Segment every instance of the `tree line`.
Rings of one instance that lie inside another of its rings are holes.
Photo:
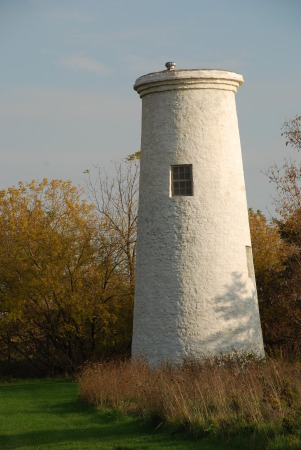
[[[54,373],[74,370],[88,360],[130,356],[135,273],[139,164],[139,154],[133,154],[126,162],[115,167],[115,177],[109,177],[99,169],[87,174],[85,191],[72,185],[72,181],[52,180],[33,181],[0,191],[0,362],[6,367],[26,361],[38,372]],[[282,166],[270,168],[266,174],[275,187],[278,218],[269,220],[259,211],[249,210],[249,217],[261,320],[266,351],[272,354],[301,355],[301,163],[287,159]],[[287,145],[301,151],[301,116],[284,123],[282,134]]]
[[[131,343],[135,261],[138,190],[138,163],[134,161],[123,166],[116,166],[115,178],[111,179],[99,172],[95,180],[88,176],[86,193],[72,185],[71,181],[56,180],[24,183],[0,192],[0,360],[6,367],[16,361],[27,361],[39,372],[55,373],[64,370],[73,371],[87,360],[130,354]]]
[[[271,166],[266,175],[275,188],[275,194],[274,203],[278,217],[269,220],[259,211],[255,212],[250,208],[249,215],[254,261],[261,319],[265,348],[271,354],[293,356],[300,356],[301,350],[301,163],[291,158],[286,158],[281,166]],[[284,123],[282,135],[285,139],[285,145],[299,152],[301,151],[301,116],[296,116],[295,118]]]

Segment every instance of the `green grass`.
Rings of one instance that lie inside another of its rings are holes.
[[[132,418],[109,411],[98,411],[78,401],[78,384],[65,380],[58,380],[46,379],[44,380],[18,381],[0,384],[0,449],[16,449],[20,450],[39,449],[47,449],[66,450],[75,449],[86,450],[93,449],[116,450],[179,449],[224,450],[236,447],[214,442],[206,438],[198,441],[186,440],[180,435],[173,436],[159,427],[157,430]]]

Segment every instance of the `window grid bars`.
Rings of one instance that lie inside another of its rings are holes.
[[[176,165],[171,167],[171,192],[172,196],[193,196],[192,189],[192,165]]]

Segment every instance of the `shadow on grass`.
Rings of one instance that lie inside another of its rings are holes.
[[[112,448],[118,445],[118,440],[124,440],[131,441],[132,439],[137,440],[137,427],[127,423],[107,425],[100,422],[98,427],[94,426],[84,429],[73,428],[41,430],[14,434],[13,441],[8,441],[6,437],[0,436],[0,445],[1,449],[9,448],[13,450],[22,447],[36,446],[38,448],[43,448],[47,446],[59,447],[59,444],[77,442],[77,448],[88,448],[84,445],[95,442],[99,444],[99,448],[103,448],[103,444]],[[143,435],[148,441],[147,434],[142,431],[139,434],[140,441],[143,442]],[[172,445],[167,444],[165,448],[172,448]],[[155,442],[157,439],[154,434],[152,441]],[[158,442],[163,439],[158,438]],[[145,449],[150,448],[145,446]],[[135,446],[132,448],[138,448]],[[141,448],[138,443],[139,448]]]
[[[156,431],[148,425],[113,411],[97,411],[86,403],[77,399],[78,388],[76,384],[72,383],[49,381],[43,381],[34,383],[19,383],[1,385],[0,390],[1,400],[0,411],[3,417],[0,426],[0,450],[34,449],[38,448],[43,449],[50,448],[63,450],[67,449],[138,450],[169,449],[190,449],[201,448],[205,450],[214,450],[227,447],[220,447],[210,443],[194,443],[184,440],[179,436],[172,437],[169,433],[162,433],[161,428]]]
[[[91,449],[89,448],[120,450],[150,450],[154,448],[166,449],[183,448],[200,448],[208,450],[220,448],[231,448],[226,446],[218,447],[213,444],[208,443],[203,445],[201,441],[193,443],[176,437],[173,438],[167,434],[152,432],[146,426],[130,420],[122,419],[124,422],[117,422],[113,414],[109,420],[112,423],[108,423],[108,414],[98,414],[99,426],[94,425],[84,429],[73,428],[59,429],[51,428],[47,430],[32,431],[14,434],[13,441],[9,440],[4,436],[0,436],[0,446],[1,450],[7,449],[14,450],[27,447],[33,448],[72,448],[72,443],[77,444],[73,448],[81,449]]]

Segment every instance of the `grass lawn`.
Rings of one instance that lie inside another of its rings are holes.
[[[81,403],[77,400],[78,388],[77,384],[66,380],[58,380],[46,379],[42,380],[19,381],[0,384],[0,449],[29,449],[53,449],[60,450],[79,449],[84,450],[92,449],[117,450],[176,449],[226,450],[234,447],[204,439],[196,441],[185,440],[178,436],[172,436],[166,432],[159,430],[153,430],[134,419],[123,416],[119,417],[114,412],[98,411]]]

